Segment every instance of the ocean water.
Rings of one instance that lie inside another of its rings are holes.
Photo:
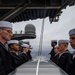
[[[47,57],[49,59],[50,59],[50,55],[49,54],[50,50],[42,50],[42,51],[41,55]],[[34,51],[31,51],[31,54],[33,59],[37,57],[38,55],[38,50]]]

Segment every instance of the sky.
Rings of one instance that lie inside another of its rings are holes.
[[[46,50],[50,51],[51,47],[51,43],[50,45],[51,41],[52,40],[56,40],[65,39],[69,39],[69,37],[68,33],[70,29],[75,28],[75,5],[70,7],[69,6],[65,9],[62,10],[63,12],[59,18],[59,21],[58,22],[54,22],[51,24],[50,24],[48,16],[47,18],[45,18],[44,24],[44,28],[43,41],[42,50],[48,51]],[[33,48],[33,51],[37,51],[39,48],[39,44],[41,31],[42,23],[43,19],[35,19],[37,20],[32,20],[19,22],[13,23],[13,33],[14,31],[18,31],[18,32],[22,30],[23,31],[25,31],[25,26],[30,23],[31,24],[33,24],[35,26],[36,30],[36,39],[23,39],[26,40],[30,41],[31,44]],[[72,48],[71,49],[72,51]]]

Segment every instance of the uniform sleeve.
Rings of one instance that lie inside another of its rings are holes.
[[[21,57],[23,63],[28,61],[29,60],[28,56],[24,53],[22,53],[18,56]]]
[[[4,70],[4,66],[3,68],[1,57],[0,60],[0,75],[6,75]]]

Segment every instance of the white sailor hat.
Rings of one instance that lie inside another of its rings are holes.
[[[55,48],[59,47],[57,46],[57,45],[53,47]]]
[[[22,42],[26,44],[27,44],[31,43],[30,42],[26,40],[24,41]]]
[[[11,40],[6,42],[9,44],[14,44],[14,43],[18,44],[20,42],[17,40]]]
[[[71,35],[75,34],[75,28],[74,28],[69,31],[69,35]]]
[[[29,48],[29,45],[27,44],[22,44],[21,47]]]
[[[28,43],[30,41],[26,40],[24,41],[22,41]]]
[[[59,39],[58,44],[63,43],[69,43],[69,40],[60,40]]]
[[[6,21],[0,21],[0,29],[1,27],[4,28],[12,28],[12,24],[10,22]]]
[[[51,40],[51,42],[57,42],[57,40]]]

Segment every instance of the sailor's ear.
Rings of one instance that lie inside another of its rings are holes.
[[[2,29],[0,29],[0,35],[2,33]]]
[[[69,45],[65,44],[63,45],[66,47]]]
[[[14,44],[11,44],[10,47],[12,50],[14,48]]]

